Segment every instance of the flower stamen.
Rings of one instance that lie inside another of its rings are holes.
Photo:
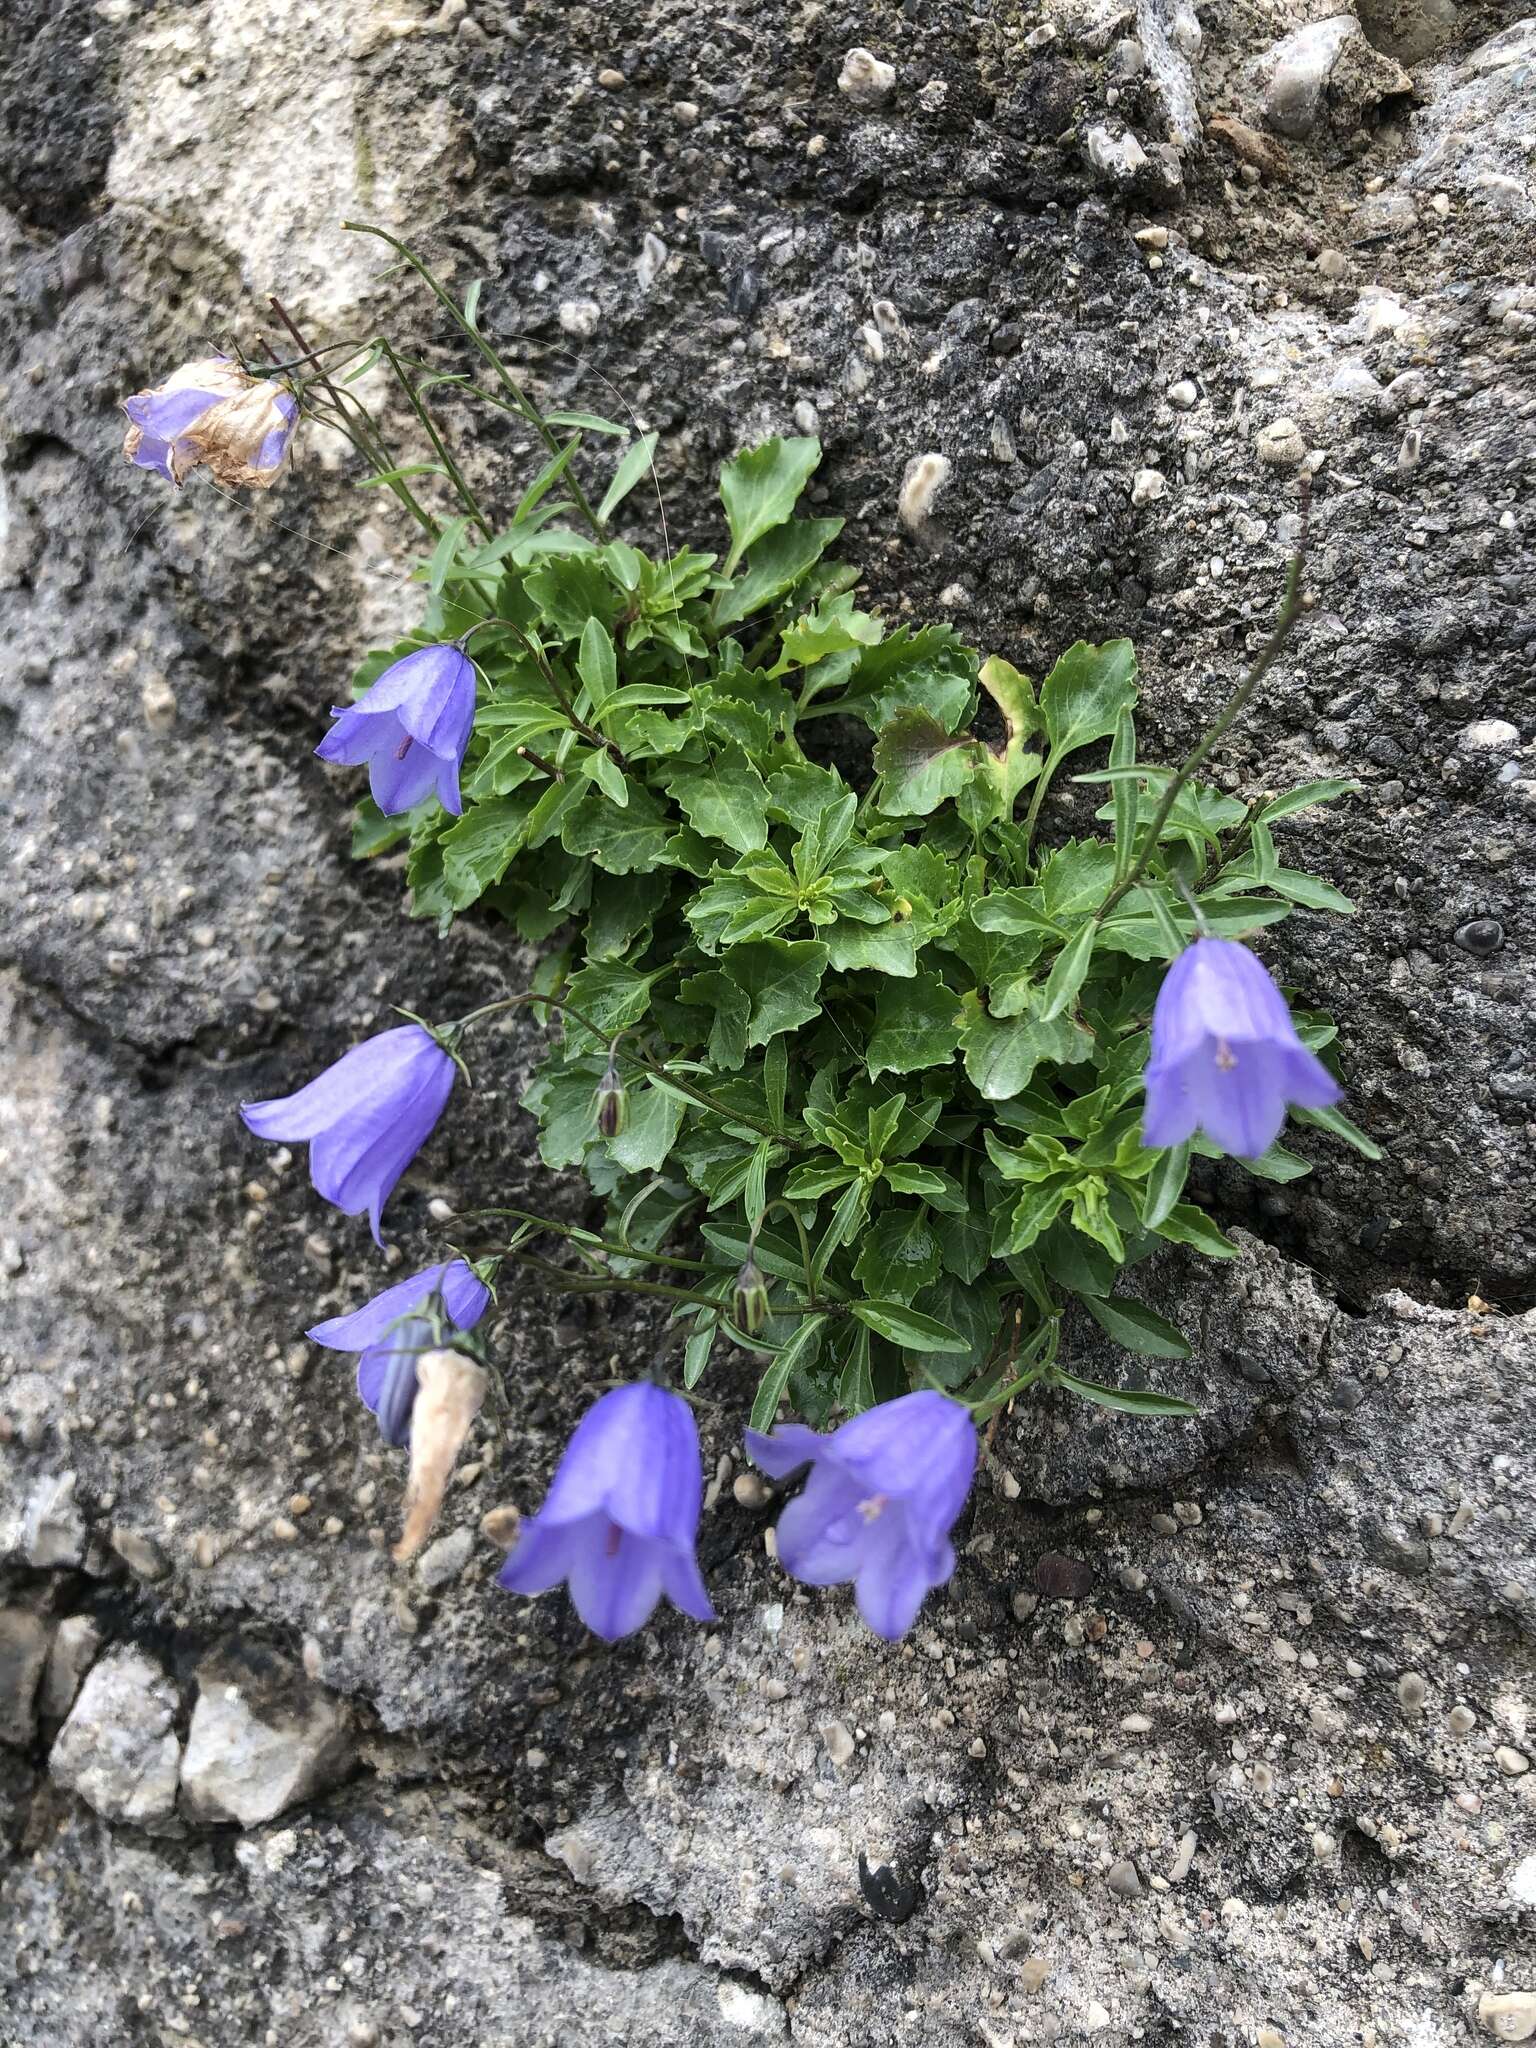
[[[857,1511],[867,1524],[873,1524],[889,1504],[889,1496],[883,1493],[879,1493],[857,1502]]]
[[[1215,1064],[1223,1072],[1235,1070],[1238,1064],[1236,1057],[1225,1039],[1218,1039],[1215,1054]]]

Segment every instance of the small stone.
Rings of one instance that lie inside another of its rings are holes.
[[[753,1511],[765,1507],[772,1497],[772,1489],[758,1473],[743,1470],[735,1479],[732,1486],[733,1497],[739,1506]]]
[[[894,66],[878,58],[866,48],[858,45],[846,54],[837,80],[838,88],[855,106],[872,111],[884,106],[894,92],[897,74]]]
[[[1151,1732],[1154,1724],[1148,1716],[1138,1713],[1132,1713],[1121,1718],[1119,1725],[1122,1732],[1135,1735],[1142,1735]]]
[[[1310,24],[1285,37],[1272,53],[1270,80],[1263,99],[1264,118],[1271,128],[1293,140],[1309,136],[1319,117],[1328,80],[1347,41],[1361,32],[1354,15],[1343,14]]]
[[[1328,1861],[1336,1854],[1337,1846],[1334,1837],[1324,1830],[1317,1830],[1311,1836],[1311,1848],[1314,1859],[1320,1862]]]
[[[274,1517],[269,1526],[270,1535],[277,1541],[286,1544],[298,1541],[299,1533],[297,1525],[286,1516]]]
[[[169,1560],[163,1550],[151,1537],[130,1528],[114,1525],[110,1532],[109,1540],[111,1548],[137,1578],[149,1583],[154,1583],[166,1577],[171,1569]]]
[[[1464,1704],[1458,1704],[1451,1709],[1446,1718],[1447,1730],[1454,1736],[1460,1737],[1470,1733],[1476,1724],[1476,1714]]]
[[[846,1765],[853,1757],[855,1750],[854,1738],[844,1722],[835,1720],[822,1725],[818,1732],[830,1761],[839,1768]]]
[[[940,453],[932,452],[916,456],[907,464],[898,501],[898,516],[908,531],[920,532],[927,524],[934,502],[948,481],[951,473],[951,463]]]
[[[142,684],[140,695],[141,706],[146,725],[152,732],[163,734],[171,730],[175,723],[177,712],[177,701],[174,691],[164,677],[152,676]]]
[[[1255,2048],[1286,2048],[1285,2038],[1281,2032],[1271,2026],[1263,2025],[1256,2030],[1255,2039]]]
[[[1040,1958],[1030,1958],[1021,1965],[1019,1971],[1019,1983],[1026,1993],[1037,1993],[1044,1986],[1050,1971],[1050,1965],[1047,1960]]]
[[[1536,2035],[1536,1992],[1522,1991],[1501,1994],[1483,1991],[1478,2004],[1478,2022],[1488,2034],[1503,2042],[1524,2042]]]
[[[1164,474],[1155,468],[1141,468],[1135,473],[1131,496],[1132,505],[1142,508],[1161,499],[1167,494],[1167,483]]]
[[[1416,1717],[1422,1712],[1427,1696],[1427,1685],[1422,1675],[1415,1671],[1408,1671],[1401,1674],[1397,1683],[1397,1694],[1400,1705],[1405,1715]]]
[[[1198,1847],[1198,1836],[1193,1829],[1186,1831],[1181,1838],[1172,1864],[1169,1869],[1168,1880],[1170,1884],[1181,1883],[1189,1873]]]
[[[627,82],[624,72],[611,67],[605,67],[597,72],[597,84],[605,90],[613,91],[623,88]]]
[[[1339,281],[1345,277],[1349,267],[1347,257],[1340,251],[1331,247],[1325,247],[1319,253],[1316,259],[1316,268],[1320,274],[1331,281]]]
[[[1507,1745],[1500,1745],[1495,1752],[1495,1760],[1501,1773],[1509,1777],[1523,1776],[1530,1768],[1529,1759],[1522,1753]]]
[[[1281,469],[1293,469],[1301,463],[1307,452],[1306,442],[1296,422],[1288,417],[1281,417],[1261,429],[1255,437],[1255,451],[1260,462],[1269,467]]]
[[[1193,380],[1187,378],[1176,381],[1169,386],[1166,394],[1169,404],[1179,410],[1191,410],[1198,404],[1200,396],[1199,389]]]
[[[105,1819],[130,1823],[152,1832],[163,1831],[174,1815],[181,1745],[173,1729],[179,1702],[175,1689],[161,1669],[139,1650],[121,1647],[100,1660],[89,1673],[49,1755],[49,1772],[57,1784],[77,1794]]]
[[[473,1532],[467,1527],[461,1526],[431,1543],[421,1553],[416,1564],[418,1578],[424,1587],[432,1591],[440,1590],[457,1579],[469,1562],[474,1548]]]
[[[1172,1505],[1175,1516],[1182,1527],[1189,1528],[1201,1525],[1204,1513],[1197,1502],[1176,1502]]]
[[[683,127],[690,127],[698,123],[701,113],[700,104],[687,100],[680,100],[674,104],[672,111],[674,119]]]
[[[1507,720],[1492,718],[1474,722],[1462,730],[1458,736],[1458,745],[1467,750],[1496,751],[1517,748],[1520,743],[1519,729]]]
[[[200,1822],[234,1822],[242,1827],[257,1827],[340,1781],[350,1768],[353,1752],[351,1716],[342,1701],[310,1684],[300,1669],[275,1654],[250,1644],[225,1648],[204,1660],[197,1670],[198,1698],[192,1714],[181,1776],[183,1806],[189,1817]]]
[[[518,1542],[521,1520],[520,1510],[513,1504],[500,1504],[487,1511],[481,1518],[480,1533],[489,1543],[502,1550],[509,1550]]]
[[[1012,1595],[1010,1604],[1013,1615],[1017,1621],[1024,1622],[1032,1618],[1039,1606],[1039,1595],[1032,1591],[1019,1590]]]
[[[85,1676],[98,1656],[103,1639],[101,1630],[87,1615],[77,1615],[62,1619],[54,1633],[38,1699],[38,1711],[45,1722],[55,1726],[67,1718]]]
[[[1083,153],[1090,167],[1108,184],[1123,187],[1131,184],[1148,168],[1147,154],[1135,134],[1128,130],[1117,134],[1105,123],[1100,122],[1091,125],[1085,132],[1082,142]]]
[[[1112,1864],[1106,1876],[1107,1887],[1119,1896],[1130,1899],[1141,1897],[1142,1886],[1134,1864],[1129,1859],[1121,1859]]]
[[[595,333],[601,319],[601,310],[596,300],[588,297],[563,301],[559,307],[557,318],[562,332],[579,339],[588,339]]]
[[[22,1520],[22,1552],[27,1563],[39,1569],[63,1569],[77,1567],[83,1562],[87,1529],[76,1500],[77,1475],[71,1471],[41,1478],[32,1489]]]
[[[36,1699],[48,1657],[50,1632],[42,1619],[26,1609],[0,1609],[0,1742],[19,1748],[30,1747],[36,1732]]]
[[[1495,918],[1483,917],[1468,921],[1457,928],[1454,934],[1454,942],[1464,950],[1478,957],[1489,957],[1502,947],[1505,935],[1501,923]]]

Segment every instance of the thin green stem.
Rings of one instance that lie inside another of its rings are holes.
[[[813,1260],[807,1233],[797,1210],[786,1198],[780,1197],[768,1202],[760,1222],[764,1222],[776,1211],[782,1211],[790,1217],[798,1237],[809,1300],[813,1308],[817,1303],[817,1288]],[[755,1248],[757,1229],[753,1230],[749,1250]]]
[[[636,1292],[660,1298],[718,1309],[723,1307],[719,1297],[665,1283],[614,1276],[610,1278],[573,1273],[533,1254],[514,1251],[507,1254],[568,1292],[587,1293],[614,1291]],[[832,1304],[818,1307],[782,1305],[775,1308],[775,1313],[791,1315],[833,1314],[845,1312]]]
[[[456,324],[484,358],[521,415],[534,430],[552,456],[561,453],[560,442],[537,407],[508,372],[498,352],[490,345],[447,290],[406,244],[382,228],[363,223],[343,221],[343,228],[377,237],[391,246],[428,286]],[[599,542],[608,540],[607,527],[588,501],[578,481],[567,471],[567,481],[578,510]]]
[[[401,387],[412,409],[444,467],[468,516],[480,529],[486,540],[492,539],[494,529],[476,499],[424,402],[392,346],[386,339],[380,343],[383,356]]]
[[[740,1123],[773,1140],[797,1147],[808,1143],[794,1134],[774,1129],[737,1108],[682,1080],[644,1053],[624,1051],[623,1055],[672,1089],[733,1122]],[[619,1056],[618,1044],[611,1034],[565,999],[534,992],[525,992],[485,1005],[458,1020],[452,1028],[456,1036],[481,1019],[526,1004],[541,1004],[571,1016],[601,1041],[610,1042],[613,1057]]]
[[[1098,925],[1140,880],[1157,850],[1161,834],[1182,789],[1247,706],[1258,685],[1281,654],[1302,608],[1302,580],[1308,542],[1310,492],[1307,478],[1302,481],[1301,531],[1288,567],[1284,597],[1276,624],[1255,660],[1228,699],[1216,720],[1191,750],[1168,783],[1144,837],[1139,854],[1122,880],[1112,889],[1093,916]]]
[[[690,1271],[707,1272],[716,1270],[706,1262],[652,1250],[622,1242],[593,1237],[555,1220],[513,1207],[488,1207],[462,1213],[461,1220],[502,1217],[514,1218],[593,1250]]]
[[[349,400],[357,415],[348,411],[349,398],[340,392],[323,367],[313,379],[327,396],[336,414],[335,424],[379,473],[387,473],[399,467],[379,436],[365,405],[354,396]],[[437,521],[421,505],[402,478],[394,476],[389,487],[397,499],[417,521],[434,542],[440,537]],[[311,355],[315,354],[281,302],[274,295],[270,300],[274,314],[302,352]]]
[[[1048,757],[1037,775],[1023,827],[1023,843],[1020,858],[1028,857],[1040,811],[1046,794],[1059,764],[1058,757]]]

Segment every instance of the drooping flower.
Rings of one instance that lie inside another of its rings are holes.
[[[335,723],[315,751],[322,760],[343,765],[368,765],[371,794],[380,811],[391,816],[410,810],[435,789],[443,808],[454,815],[463,814],[458,775],[474,722],[476,690],[474,665],[457,646],[437,644],[411,652],[387,668],[353,706],[332,708]]]
[[[621,1135],[627,1123],[627,1099],[625,1087],[616,1065],[615,1058],[611,1054],[599,1082],[595,1096],[595,1120],[599,1135],[605,1139],[612,1139]]]
[[[124,456],[133,464],[156,470],[178,487],[198,465],[206,465],[219,484],[266,489],[275,482],[285,460],[298,419],[297,398],[272,381],[254,378],[226,357],[214,356],[179,367],[160,385],[135,394],[122,403],[130,424],[124,443]]]
[[[383,1207],[398,1180],[436,1125],[451,1093],[455,1077],[454,1061],[422,1025],[409,1024],[386,1031],[352,1048],[323,1073],[288,1097],[241,1105],[244,1123],[257,1137],[288,1142],[310,1142],[310,1179],[319,1194],[349,1216],[367,1212],[375,1241],[382,1245],[380,1223]]]
[[[602,1396],[585,1414],[568,1442],[540,1511],[527,1522],[498,1579],[503,1588],[529,1596],[566,1582],[577,1613],[591,1631],[611,1643],[645,1625],[663,1592],[677,1610],[701,1622],[716,1618],[695,1558],[695,1540],[703,1503],[698,1434],[687,1402],[654,1384],[625,1385]]]
[[[463,1259],[434,1264],[383,1290],[361,1308],[313,1327],[306,1333],[313,1341],[335,1350],[359,1353],[357,1372],[358,1395],[377,1418],[383,1441],[400,1448],[410,1441],[412,1409],[417,1395],[417,1359],[434,1344],[436,1332],[427,1312],[435,1296],[447,1321],[462,1331],[476,1326],[491,1299],[488,1287]]]
[[[1165,1147],[1185,1142],[1198,1129],[1225,1153],[1249,1159],[1263,1154],[1279,1137],[1289,1106],[1324,1108],[1339,1100],[1341,1091],[1318,1057],[1302,1043],[1281,993],[1260,960],[1240,942],[1202,936],[1184,950],[1169,967],[1159,990],[1153,1014],[1151,1053],[1145,1075],[1144,1146]]]
[[[911,1626],[927,1593],[950,1578],[956,1559],[949,1533],[969,1494],[977,1457],[977,1435],[968,1409],[936,1391],[921,1390],[874,1407],[823,1436],[800,1424],[779,1425],[769,1436],[749,1429],[744,1437],[749,1455],[770,1476],[783,1479],[808,1462],[812,1467],[804,1490],[781,1513],[776,1534],[778,1557],[790,1576],[817,1587],[853,1582],[860,1614],[871,1629],[886,1640],[898,1640]]]

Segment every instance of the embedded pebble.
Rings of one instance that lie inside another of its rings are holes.
[[[562,302],[558,310],[558,320],[561,330],[568,335],[580,339],[590,338],[596,331],[601,317],[601,310],[597,301],[589,296]]]
[[[846,1724],[838,1719],[822,1725],[818,1731],[827,1755],[834,1766],[845,1766],[855,1754],[855,1741]]]
[[[858,46],[847,52],[837,80],[838,88],[855,106],[866,109],[876,109],[884,106],[893,93],[896,83],[895,66],[878,58],[866,48]]]
[[[458,1577],[469,1563],[474,1547],[474,1533],[467,1527],[461,1526],[431,1543],[422,1552],[416,1562],[417,1577],[427,1590],[440,1590]]]
[[[764,1478],[755,1472],[744,1471],[736,1476],[732,1486],[732,1494],[738,1505],[751,1510],[761,1509],[772,1499],[772,1488]]]
[[[56,1783],[79,1796],[105,1819],[127,1822],[153,1832],[171,1821],[175,1806],[181,1744],[173,1728],[179,1705],[177,1693],[161,1669],[139,1650],[124,1647],[103,1658],[90,1671],[49,1755],[49,1772]]]
[[[1307,454],[1306,440],[1296,422],[1287,416],[1279,418],[1261,429],[1255,437],[1255,451],[1260,462],[1269,467],[1287,469],[1297,467]]]
[[[1446,1718],[1447,1729],[1453,1736],[1464,1736],[1476,1726],[1476,1714],[1464,1704],[1458,1704],[1451,1709]]]
[[[1167,494],[1167,483],[1164,474],[1155,468],[1141,468],[1135,474],[1131,495],[1133,506],[1142,507],[1160,500]]]
[[[1185,1832],[1179,1843],[1175,1858],[1168,1871],[1168,1883],[1173,1884],[1182,1882],[1191,1869],[1198,1846],[1198,1836],[1192,1829]]]
[[[1516,2043],[1530,2040],[1536,2033],[1536,1991],[1517,1990],[1509,1993],[1482,1992],[1477,2011],[1479,2023],[1488,2034],[1499,2041]]]
[[[914,457],[906,466],[898,502],[898,517],[909,531],[918,532],[926,525],[934,503],[951,476],[951,463],[941,453],[931,452]]]
[[[1180,379],[1169,386],[1166,394],[1169,404],[1180,410],[1190,410],[1198,404],[1200,395],[1198,387],[1191,379]]]
[[[1415,1671],[1407,1671],[1400,1676],[1397,1683],[1397,1694],[1400,1705],[1406,1716],[1416,1717],[1422,1710],[1427,1697],[1427,1685],[1422,1675]]]
[[[1134,1864],[1129,1859],[1121,1859],[1112,1864],[1106,1876],[1107,1887],[1119,1896],[1127,1898],[1136,1898],[1141,1896],[1143,1888]]]
[[[1495,1750],[1495,1760],[1501,1773],[1506,1776],[1513,1777],[1522,1776],[1530,1770],[1530,1760],[1522,1753],[1509,1746],[1501,1745]]]

